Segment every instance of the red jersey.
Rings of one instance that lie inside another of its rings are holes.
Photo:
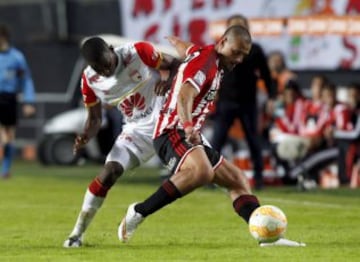
[[[312,117],[308,119],[302,125],[299,130],[299,134],[303,136],[322,136],[324,131],[328,127],[333,127],[338,130],[352,130],[351,116],[350,111],[344,104],[338,103],[332,108],[328,108],[325,106],[322,107],[316,118]]]
[[[169,129],[178,128],[183,128],[179,120],[177,109],[177,101],[179,92],[182,85],[187,82],[191,83],[193,87],[197,89],[198,93],[194,100],[192,111],[192,121],[195,129],[200,130],[211,107],[213,105],[216,94],[219,87],[223,72],[219,67],[218,57],[213,45],[202,47],[194,45],[189,48],[186,53],[187,56],[183,63],[179,67],[176,77],[173,81],[172,86],[167,95],[166,100],[162,108],[155,128],[153,138],[158,137]]]
[[[283,132],[295,134],[298,132],[299,124],[301,120],[302,115],[304,111],[304,107],[306,106],[306,101],[302,98],[297,98],[294,103],[289,105],[285,106],[284,110],[284,114],[281,116],[276,118],[275,121],[276,126]]]

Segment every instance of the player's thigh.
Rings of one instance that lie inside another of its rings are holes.
[[[192,148],[191,148],[184,157],[183,161],[179,167],[179,171],[186,169],[197,170],[199,170],[196,172],[202,172],[200,171],[211,173],[212,171],[212,165],[205,150],[203,146],[196,146]]]
[[[220,186],[225,187],[231,190],[232,189],[248,191],[250,191],[250,189],[248,181],[246,175],[237,167],[226,159],[223,159],[223,160],[220,165],[216,168],[215,173],[214,181],[213,182]]]
[[[120,163],[125,170],[129,170],[137,167],[145,162],[151,158],[155,153],[152,143],[151,135],[147,134],[140,134],[135,131],[130,132],[123,132],[119,135],[114,144],[111,150],[107,155],[106,162],[113,161]]]

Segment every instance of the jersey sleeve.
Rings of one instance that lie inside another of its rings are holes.
[[[147,42],[138,42],[134,44],[134,46],[139,56],[143,62],[145,64],[150,67],[158,69],[160,65],[162,58],[161,52],[157,51],[153,45]]]
[[[198,46],[191,46],[188,52],[188,55],[183,64],[183,70],[179,70],[177,74],[181,74],[182,79],[182,83],[188,82],[192,84],[195,89],[200,92],[203,87],[206,83],[208,79],[208,72],[211,66],[211,62],[208,55],[205,53],[201,53]]]
[[[334,122],[336,129],[341,130],[350,130],[354,127],[353,126],[351,122],[351,111],[346,106],[339,104],[341,105],[337,105],[334,110]]]
[[[85,75],[85,74],[82,75],[81,84],[81,91],[83,99],[83,101],[86,107],[90,107],[98,103],[99,101],[93,90],[91,88],[88,83],[88,81]]]

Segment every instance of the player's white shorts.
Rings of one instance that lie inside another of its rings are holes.
[[[111,150],[107,156],[106,162],[113,161],[120,163],[123,166],[124,170],[129,170],[139,166],[150,159],[155,153],[153,146],[152,133],[154,132],[151,130],[143,130],[140,128],[127,128],[125,126],[122,133],[118,136]]]

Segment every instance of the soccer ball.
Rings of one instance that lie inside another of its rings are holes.
[[[286,216],[282,210],[275,206],[271,205],[263,205],[254,210],[250,217],[249,222],[249,230],[251,234],[258,242],[265,243],[273,242],[277,240],[283,236],[286,230],[287,226],[287,220]]]

